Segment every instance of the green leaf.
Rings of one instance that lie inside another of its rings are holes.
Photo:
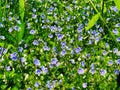
[[[114,0],[115,3],[117,8],[120,10],[120,0]]]
[[[96,14],[96,16],[95,14],[89,22],[87,28],[86,26],[86,30],[87,30],[93,27],[98,20],[100,15],[98,14]]]
[[[1,6],[2,2],[1,0],[0,1],[0,23],[2,20],[2,4]]]
[[[25,1],[23,0],[19,0],[19,10],[21,19],[23,22],[25,10],[25,5],[24,7],[25,3],[24,5]]]
[[[20,25],[20,31],[18,33],[18,42],[22,39],[24,35],[25,30],[24,26],[25,27],[24,23],[23,21]]]

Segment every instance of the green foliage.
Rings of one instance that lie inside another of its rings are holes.
[[[93,16],[89,22],[86,28],[86,30],[88,30],[94,26],[97,22],[100,16],[101,15],[97,14]]]
[[[120,11],[120,0],[114,0],[116,6]]]

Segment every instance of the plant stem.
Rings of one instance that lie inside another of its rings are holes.
[[[104,0],[102,0],[102,17],[104,20]],[[104,32],[104,22],[102,25],[103,30]]]

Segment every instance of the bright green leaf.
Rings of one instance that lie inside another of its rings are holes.
[[[98,20],[99,18],[99,14],[96,14],[96,16],[95,14],[89,22],[87,28],[86,26],[86,30],[87,30],[93,27]]]
[[[120,0],[114,0],[115,3],[117,8],[120,10]]]

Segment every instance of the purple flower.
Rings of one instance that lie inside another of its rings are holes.
[[[85,61],[82,61],[81,64],[82,67],[86,66],[85,65]]]
[[[99,29],[99,32],[102,32],[103,30],[101,26]]]
[[[83,37],[82,36],[78,36],[78,40],[81,41],[82,41]]]
[[[109,8],[115,12],[118,12],[118,9],[114,6],[113,6]]]
[[[46,18],[45,17],[45,15],[43,14],[41,14],[42,19]]]
[[[65,36],[62,34],[57,34],[57,39],[60,40]]]
[[[58,30],[59,32],[63,30],[62,29],[59,25],[58,27]]]
[[[108,42],[107,44],[106,42],[105,47],[108,48],[109,46]]]
[[[26,90],[32,90],[30,87]]]
[[[33,45],[34,45],[38,46],[39,42],[36,40],[33,41]]]
[[[115,39],[118,40],[116,41],[120,42],[120,37],[119,37]]]
[[[82,49],[81,47],[77,47],[75,51],[77,53],[78,53],[83,50]]]
[[[103,76],[105,76],[107,72],[106,70],[101,69],[100,71],[100,75]]]
[[[120,59],[118,59],[114,62],[116,62],[116,64],[120,64]]]
[[[35,75],[36,74],[39,76],[41,74],[41,70],[40,69],[36,69]]]
[[[0,36],[0,39],[5,40],[5,36]]]
[[[108,63],[109,65],[113,65],[113,61],[111,60],[109,60]]]
[[[65,48],[66,44],[66,42],[61,42],[62,48]]]
[[[114,53],[117,53],[118,51],[117,47],[116,49],[115,47],[113,50]]]
[[[92,63],[91,66],[92,69],[96,68],[95,67],[94,63]]]
[[[66,54],[66,50],[65,49],[61,51],[61,55],[64,56]]]
[[[30,34],[32,34],[32,35],[36,33],[36,31],[34,30],[30,30]]]
[[[23,50],[23,47],[19,47],[18,50],[20,52],[24,51]]]
[[[73,59],[72,59],[69,61],[73,64],[75,64],[75,60]]]
[[[42,72],[46,74],[47,72],[48,74],[48,68],[46,68],[43,66],[41,66]]]
[[[91,69],[88,71],[92,74],[93,74],[97,71],[95,69]]]
[[[119,74],[119,70],[114,70],[114,72],[117,76]]]
[[[50,33],[48,37],[51,38],[53,37],[53,34]]]
[[[15,52],[11,54],[10,53],[10,58],[15,61],[17,60],[18,56],[16,52]]]
[[[21,62],[25,62],[25,58],[23,57],[20,58]]]
[[[118,34],[118,30],[114,29],[113,32],[116,36]]]
[[[38,59],[34,59],[34,63],[36,66],[40,65],[40,63]]]
[[[114,26],[116,27],[120,27],[120,23],[118,23]]]
[[[34,86],[37,87],[39,87],[39,83],[37,82],[35,82]]]
[[[26,90],[32,90],[32,88],[30,87]]]
[[[11,70],[10,66],[6,66],[6,70],[9,71]]]
[[[78,70],[78,74],[84,74],[84,70],[85,69],[81,68]]]
[[[51,64],[56,64],[58,60],[56,59],[58,58],[53,58],[51,62]]]
[[[45,50],[43,51],[49,51],[51,49],[49,47],[45,45],[43,49]]]
[[[108,54],[107,53],[104,49],[103,54],[104,55]]]
[[[78,33],[81,33],[82,32],[82,28],[79,27],[78,29]]]
[[[85,88],[87,87],[87,83],[83,83],[82,85],[84,89]]]

